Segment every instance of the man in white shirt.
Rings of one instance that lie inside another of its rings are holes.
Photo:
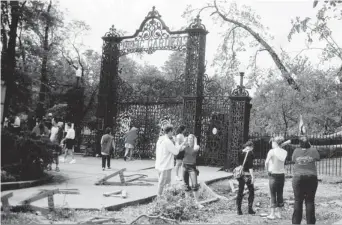
[[[164,128],[164,132],[165,134],[158,139],[156,146],[156,158],[155,167],[158,171],[159,176],[158,183],[158,196],[162,196],[161,195],[165,186],[171,183],[171,172],[174,166],[174,155],[178,155],[179,151],[180,151],[184,150],[186,143],[184,143],[180,145],[175,146],[175,145],[171,139],[172,139],[173,135],[173,129],[172,125],[166,125]]]

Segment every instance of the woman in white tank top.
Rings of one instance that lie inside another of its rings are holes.
[[[284,141],[284,137],[276,137],[271,139],[272,143],[272,149],[268,152],[267,157],[265,163],[266,169],[269,175],[269,183],[271,199],[271,212],[269,216],[266,217],[269,219],[275,219],[276,217],[281,218],[281,209],[284,205],[283,196],[283,191],[285,180],[285,166],[284,166],[287,155],[287,151],[278,146]],[[276,207],[278,209],[276,213],[275,212]]]

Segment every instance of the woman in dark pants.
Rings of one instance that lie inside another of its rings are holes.
[[[315,213],[315,203],[314,203],[316,191],[318,186],[317,169],[315,164],[320,158],[319,152],[315,149],[311,147],[306,137],[302,137],[299,142],[301,147],[296,149],[295,150],[292,156],[292,160],[294,163],[292,184],[293,188],[295,201],[294,206],[294,210],[292,218],[292,224],[300,224],[302,219],[303,209],[303,203],[305,199],[306,211],[306,218],[307,224],[315,224],[316,220]]]
[[[239,178],[237,180],[239,184],[238,187],[238,192],[236,201],[237,207],[237,213],[238,215],[242,215],[241,204],[242,204],[243,192],[245,185],[247,185],[249,191],[248,204],[248,213],[251,214],[255,214],[255,212],[252,207],[254,199],[254,183],[253,164],[253,160],[254,158],[252,150],[253,150],[253,142],[249,141],[244,144],[244,148],[239,154],[239,165],[242,165],[245,157],[246,157],[246,161],[243,168],[243,175]],[[247,158],[246,156],[247,153]]]
[[[269,175],[269,183],[271,199],[271,214],[266,218],[270,219],[281,218],[281,210],[284,205],[283,195],[283,191],[285,180],[285,168],[284,166],[287,155],[287,151],[283,149],[279,146],[284,139],[281,137],[275,137],[271,139],[272,143],[272,149],[268,152],[267,157],[265,163],[266,169]]]
[[[188,134],[190,135],[185,139],[185,143],[186,147],[184,149],[183,170],[183,177],[186,188],[186,192],[187,191],[193,190],[194,196],[198,207],[200,208],[204,207],[199,203],[199,192],[198,194],[199,186],[197,177],[198,175],[198,171],[196,167],[196,161],[199,148],[196,137],[192,134]],[[191,179],[191,188],[190,186],[189,179]]]

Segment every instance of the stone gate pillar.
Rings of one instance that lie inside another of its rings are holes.
[[[249,128],[250,112],[252,106],[250,103],[251,99],[248,92],[243,85],[243,79],[244,73],[240,73],[241,78],[239,86],[235,89],[233,91],[230,97],[229,119],[228,140],[227,159],[226,157],[224,169],[231,169],[235,168],[238,164],[238,152],[241,151],[243,145],[248,139]]]
[[[183,107],[183,120],[189,132],[195,134],[198,140],[198,143],[200,143],[201,131],[201,116],[203,97],[203,91],[204,89],[203,84],[205,68],[205,54],[206,36],[208,32],[205,27],[201,22],[201,20],[198,15],[192,24],[187,28],[188,35],[187,48],[186,62],[185,75],[185,84],[183,100],[184,100]]]

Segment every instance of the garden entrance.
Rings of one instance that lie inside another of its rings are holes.
[[[249,109],[250,109],[248,93],[244,89],[242,83],[235,91],[235,97],[229,96],[222,92],[216,90],[221,86],[205,74],[205,51],[207,31],[198,15],[186,29],[179,31],[171,31],[165,24],[157,10],[153,7],[141,24],[138,30],[132,36],[123,36],[112,26],[109,32],[105,34],[103,48],[97,112],[99,136],[103,133],[104,127],[113,127],[115,131],[115,137],[118,148],[123,148],[122,138],[131,123],[138,128],[139,134],[136,151],[143,158],[151,158],[155,153],[155,144],[160,134],[161,126],[165,123],[172,123],[176,128],[183,123],[191,133],[195,134],[201,147],[201,151],[199,157],[201,162],[208,165],[235,165],[238,150],[247,137],[248,133]],[[186,55],[184,72],[175,82],[182,90],[182,97],[174,97],[172,87],[164,92],[171,94],[166,97],[144,96],[137,94],[133,88],[120,78],[119,62],[120,57],[132,53],[138,53],[143,52],[151,54],[158,50],[184,51]],[[211,90],[215,90],[216,96],[212,95]]]

